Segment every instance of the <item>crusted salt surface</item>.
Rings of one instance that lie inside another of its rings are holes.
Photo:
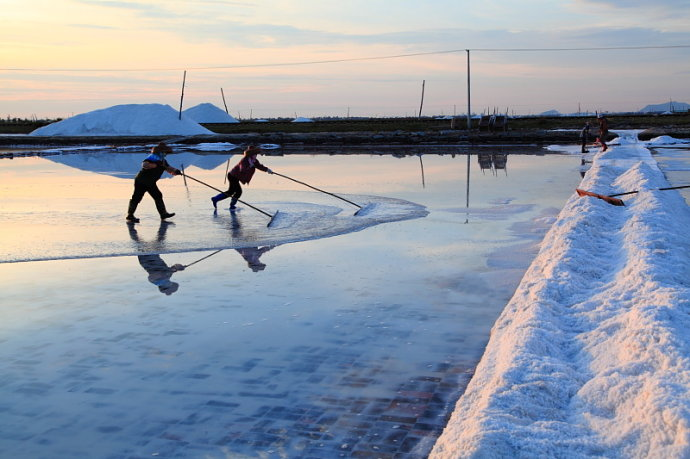
[[[493,329],[490,342],[470,384],[458,402],[452,418],[434,448],[431,457],[688,457],[690,453],[690,353],[690,281],[688,228],[690,224],[690,210],[677,191],[653,191],[669,185],[645,147],[628,141],[595,156],[593,166],[579,187],[602,194],[639,190],[637,194],[624,196],[626,207],[615,207],[598,198],[572,196],[546,236],[539,253]]]

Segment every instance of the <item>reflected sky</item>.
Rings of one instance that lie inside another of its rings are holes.
[[[506,167],[495,173],[481,169],[477,155],[470,156],[470,195],[467,207],[467,157],[463,155],[423,155],[424,183],[419,156],[362,155],[316,156],[305,154],[261,158],[272,169],[323,189],[357,198],[368,196],[414,203],[425,208],[425,216],[388,222],[318,238],[275,244],[266,243],[265,217],[246,208],[232,215],[225,207],[214,214],[210,201],[214,191],[177,177],[159,182],[169,210],[178,215],[162,226],[151,199],[145,196],[137,212],[142,223],[130,226],[123,220],[134,180],[88,171],[39,157],[1,160],[0,247],[6,253],[61,252],[79,246],[103,254],[125,244],[129,255],[0,264],[3,294],[0,300],[0,402],[4,427],[0,433],[0,455],[49,456],[185,456],[264,455],[268,457],[298,457],[311,448],[322,448],[321,457],[336,457],[344,445],[370,451],[407,445],[402,457],[424,457],[483,351],[492,324],[509,299],[551,222],[580,181],[580,156],[508,154]],[[279,177],[258,172],[241,199],[272,209],[303,209],[354,218],[352,206]],[[189,174],[222,189],[226,156],[216,156],[216,168],[188,167]],[[224,246],[199,247],[207,238],[217,242],[224,238]],[[369,427],[353,438],[354,421]]]
[[[672,186],[679,186],[690,185],[690,153],[690,148],[681,146],[667,146],[663,147],[651,148],[652,153],[657,161],[660,168]],[[686,188],[677,190],[685,199],[690,206],[690,188]]]

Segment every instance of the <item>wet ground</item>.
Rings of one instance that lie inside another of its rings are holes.
[[[0,457],[344,457],[423,458],[428,454],[480,358],[492,325],[511,295],[555,215],[581,179],[579,155],[511,155],[505,150],[483,150],[481,155],[338,155],[262,157],[276,171],[347,197],[377,196],[421,204],[428,214],[356,228],[325,235],[312,227],[292,243],[252,230],[264,226],[265,217],[245,207],[235,217],[224,207],[214,215],[209,200],[214,191],[175,178],[160,182],[170,211],[178,212],[172,223],[161,225],[148,196],[136,213],[143,221],[133,227],[122,220],[133,183],[120,165],[123,156],[35,157],[2,160],[0,219],[3,227],[0,312]],[[275,176],[261,174],[246,188],[243,199],[272,211],[284,204],[321,208],[340,207],[349,219],[352,206]],[[185,165],[188,174],[222,188],[227,156],[211,155]],[[144,152],[129,152],[135,167]]]
[[[656,147],[651,150],[661,169],[672,186],[679,186],[690,185],[690,145],[672,145],[661,147]],[[684,188],[677,191],[684,196],[687,203],[690,204],[690,188]]]

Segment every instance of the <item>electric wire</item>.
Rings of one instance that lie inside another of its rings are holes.
[[[201,71],[278,67],[313,65],[339,63],[369,61],[393,59],[423,56],[472,52],[562,52],[585,51],[613,51],[636,50],[683,49],[689,49],[690,45],[648,45],[646,46],[576,47],[566,48],[467,48],[411,53],[381,56],[361,57],[293,62],[213,66],[191,67],[145,68],[53,68],[0,68],[0,71],[11,72],[82,72],[86,73],[93,72],[155,72],[188,70]]]

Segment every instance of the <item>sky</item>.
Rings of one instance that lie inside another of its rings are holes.
[[[417,116],[420,112],[427,116],[465,114],[467,109],[467,53],[470,49],[471,112],[495,111],[516,114],[535,114],[554,109],[566,114],[581,111],[630,111],[671,100],[689,103],[690,47],[690,3],[684,0],[659,0],[653,4],[636,0],[549,0],[493,1],[358,0],[317,2],[301,0],[227,1],[29,0],[0,0],[4,20],[0,33],[0,117],[62,118],[119,104],[160,103],[185,109],[201,103],[213,103],[239,119],[283,117],[358,116]]]

